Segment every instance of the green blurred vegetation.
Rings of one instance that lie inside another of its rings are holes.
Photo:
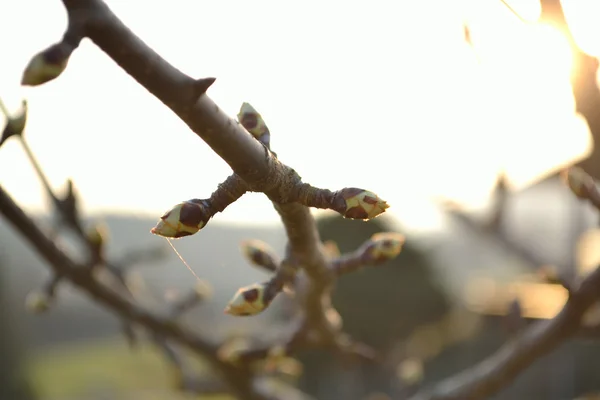
[[[228,396],[202,396],[180,393],[175,387],[176,373],[157,350],[152,345],[140,343],[135,349],[131,350],[121,338],[111,340],[95,341],[54,347],[37,353],[29,358],[28,365],[32,385],[41,400],[102,400],[106,399],[117,400],[156,400],[160,399],[179,400],[228,400]]]

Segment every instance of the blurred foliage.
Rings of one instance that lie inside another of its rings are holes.
[[[404,342],[417,327],[436,321],[448,312],[451,305],[433,270],[431,262],[426,253],[411,242],[409,237],[398,257],[381,265],[365,268],[342,277],[336,285],[332,300],[343,319],[344,330],[354,338],[371,346],[381,353],[390,356],[398,344]],[[343,398],[347,400],[362,399],[374,390],[387,392],[391,391],[397,376],[396,368],[389,365],[371,365],[360,363],[354,366],[346,365],[329,354],[318,351],[304,351],[298,359],[304,364],[305,372],[301,378],[300,387],[314,397],[328,399]],[[342,253],[351,252],[377,232],[396,231],[383,216],[363,223],[335,216],[317,220],[317,225],[323,241],[334,240]]]
[[[160,353],[149,344],[141,344],[132,351],[122,339],[94,341],[66,346],[57,346],[45,351],[38,352],[28,362],[32,384],[42,400],[50,400],[169,400],[229,400],[231,397],[218,395],[204,396],[178,393],[173,387],[175,375]]]

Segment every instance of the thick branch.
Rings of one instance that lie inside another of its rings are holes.
[[[500,390],[508,384],[521,372],[537,360],[554,349],[570,337],[579,332],[582,318],[587,310],[597,301],[600,294],[600,266],[585,278],[578,287],[573,289],[567,302],[561,311],[552,319],[538,323],[511,342],[503,346],[499,351],[479,364],[441,382],[430,390],[417,394],[411,400],[471,400],[484,399]]]
[[[257,141],[238,124],[227,115],[206,95],[197,96],[196,81],[173,66],[161,57],[120,21],[102,0],[63,0],[70,21],[79,21],[68,26],[82,26],[83,34],[88,37],[130,75],[174,112],[249,184],[257,184],[268,175],[271,160],[265,147]]]

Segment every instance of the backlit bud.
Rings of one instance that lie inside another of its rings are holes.
[[[225,313],[237,316],[246,316],[255,315],[261,312],[268,307],[274,296],[272,295],[267,295],[267,289],[269,285],[269,282],[264,282],[262,283],[256,283],[239,289],[230,301],[225,309]]]
[[[242,250],[247,259],[255,265],[263,267],[270,271],[275,271],[277,268],[277,262],[275,258],[273,250],[264,242],[260,240],[246,240],[241,243]]]
[[[260,114],[248,103],[244,102],[241,107],[239,112],[237,116],[238,120],[247,131],[253,135],[256,139],[260,139],[264,134],[269,134],[269,130]]]
[[[366,190],[355,188],[344,188],[339,193],[344,201],[344,210],[338,210],[345,218],[369,220],[376,217],[385,211],[389,206],[386,201],[382,200],[375,194]]]
[[[580,168],[576,167],[572,167],[562,172],[562,176],[573,193],[577,196],[581,198],[587,198],[589,195],[590,189],[594,187],[595,185],[593,178]]]
[[[36,313],[42,313],[48,310],[50,305],[50,300],[47,294],[43,292],[37,291],[32,291],[27,295],[25,303],[26,308],[29,312]]]
[[[338,246],[336,242],[332,240],[328,240],[328,241],[323,242],[323,249],[327,257],[332,258],[340,257],[341,253]]]
[[[194,199],[177,204],[174,208],[163,215],[155,227],[151,229],[151,233],[165,237],[178,238],[195,234],[206,225],[211,216],[207,212],[203,200]]]
[[[239,360],[240,354],[250,349],[250,343],[247,338],[241,337],[233,337],[225,341],[225,343],[217,350],[217,356],[221,361],[233,364],[236,364]]]
[[[370,260],[378,262],[383,262],[395,258],[400,252],[405,239],[402,234],[394,232],[381,232],[372,235],[371,239],[366,251]]]
[[[424,370],[423,363],[420,359],[414,358],[407,358],[400,363],[397,367],[396,372],[398,377],[401,382],[407,385],[413,385],[419,382],[423,379],[424,375]]]
[[[65,70],[72,50],[66,45],[62,43],[57,43],[38,53],[30,60],[23,73],[21,81],[21,85],[32,86],[40,85],[56,78]]]
[[[94,224],[88,229],[86,233],[88,240],[92,243],[97,246],[101,246],[106,243],[109,237],[109,232],[108,227],[103,223],[99,222]]]
[[[295,359],[288,356],[285,347],[281,345],[276,345],[269,350],[265,359],[263,367],[266,372],[270,373],[279,372],[291,376],[299,376],[302,372],[302,364]]]

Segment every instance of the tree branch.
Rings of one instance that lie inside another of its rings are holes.
[[[51,241],[44,234],[35,224],[0,186],[0,211],[13,226],[17,230],[25,237],[39,254],[52,268],[55,273],[68,279],[99,303],[112,310],[124,319],[135,322],[148,329],[155,334],[168,338],[185,346],[204,357],[220,372],[231,387],[232,391],[242,398],[253,399],[264,399],[252,390],[251,374],[247,373],[243,368],[237,368],[221,362],[217,357],[217,346],[193,334],[184,328],[167,319],[160,318],[137,306],[117,293],[102,285],[95,280],[89,269],[76,263]]]
[[[452,400],[467,399],[472,400],[483,399],[497,392],[511,382],[519,373],[572,336],[590,333],[582,324],[585,313],[600,299],[600,265],[579,282],[571,281],[562,284],[568,289],[569,297],[563,308],[554,318],[537,323],[505,345],[493,355],[477,365],[439,383],[431,389],[417,394],[410,400]],[[578,167],[573,167],[563,171],[562,175],[574,195],[589,202],[600,210],[600,192],[593,178]]]
[[[539,322],[505,345],[493,355],[477,365],[464,371],[437,384],[431,389],[413,396],[411,400],[471,400],[484,399],[500,390],[513,380],[518,374],[529,366],[535,361],[557,347],[565,340],[579,332],[582,319],[585,313],[600,297],[600,268],[597,268],[584,279],[579,286],[571,291],[569,299],[561,311],[552,319]]]
[[[63,0],[70,22],[69,27],[80,26],[83,34],[89,38],[131,76],[175,113],[224,160],[228,163],[235,172],[249,184],[254,186],[271,187],[266,177],[271,176],[272,164],[277,163],[265,147],[258,142],[237,123],[227,115],[206,95],[198,95],[196,80],[183,73],[166,61],[124,25],[102,0]]]

